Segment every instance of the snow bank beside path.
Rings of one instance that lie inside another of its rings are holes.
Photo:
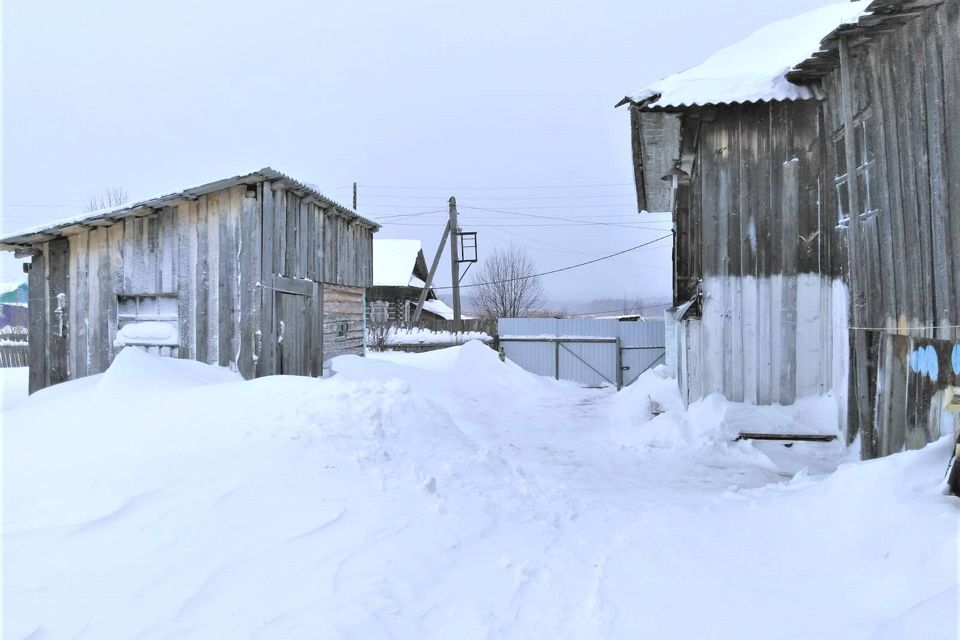
[[[655,376],[620,394],[534,376],[477,342],[432,353],[337,357],[329,380],[278,376],[244,382],[227,370],[125,349],[107,372],[40,391],[2,414],[4,454],[4,637],[183,638],[688,638],[860,640],[914,637],[956,637],[959,501],[941,492],[950,440],[878,461],[845,465],[824,479],[791,472],[750,444],[707,440],[717,407],[705,402],[698,413],[683,412],[671,382]],[[651,418],[648,395],[665,413]]]
[[[0,368],[0,404],[0,411],[4,411],[12,408],[24,400],[27,396],[29,371],[28,367],[16,367],[12,368]]]

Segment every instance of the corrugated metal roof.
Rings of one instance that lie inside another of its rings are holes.
[[[807,82],[820,78],[839,66],[838,50],[840,37],[868,40],[878,36],[894,25],[909,21],[929,8],[943,4],[943,0],[873,0],[862,15],[854,22],[841,25],[834,29],[821,40],[819,49],[797,64],[786,75],[791,82]]]
[[[794,65],[819,50],[821,39],[840,25],[856,21],[867,10],[870,0],[835,3],[792,18],[767,25],[740,42],[720,50],[699,65],[663,79],[625,97],[618,105],[633,103],[647,109],[679,108],[706,105],[811,99],[819,97],[815,88],[790,82],[786,76]]]
[[[191,200],[203,195],[241,184],[250,184],[263,180],[280,181],[289,187],[308,195],[327,207],[331,207],[375,229],[379,229],[379,224],[338,203],[322,194],[315,186],[304,183],[270,167],[266,167],[258,170],[149,198],[144,200],[86,213],[20,230],[0,240],[0,249],[12,250],[18,247],[42,241],[51,236],[61,235],[65,229],[78,225],[89,225],[119,219],[144,210],[159,210],[178,200],[184,199]]]

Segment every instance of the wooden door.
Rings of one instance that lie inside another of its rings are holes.
[[[310,337],[310,315],[312,304],[312,296],[277,291],[275,303],[276,323],[276,353],[277,373],[287,375],[311,375],[310,355],[312,348]]]

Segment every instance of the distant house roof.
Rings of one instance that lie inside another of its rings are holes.
[[[828,5],[792,18],[767,25],[740,42],[720,50],[699,65],[667,77],[625,97],[618,105],[633,103],[651,109],[718,104],[811,99],[817,97],[811,87],[791,83],[786,77],[792,68],[820,50],[821,40],[842,25],[854,23],[867,11],[870,0],[859,0],[854,2],[846,1]]]
[[[45,240],[52,236],[63,235],[64,230],[77,225],[108,222],[131,215],[141,214],[145,211],[156,210],[172,205],[175,201],[185,199],[192,200],[204,195],[242,184],[256,183],[262,180],[281,181],[294,190],[303,192],[305,196],[311,197],[325,207],[331,207],[374,229],[380,228],[377,223],[326,197],[314,186],[297,180],[269,167],[193,187],[185,188],[143,200],[82,214],[21,230],[0,240],[0,249],[16,249],[18,245],[27,245]]]
[[[454,310],[441,300],[437,299],[433,299],[424,301],[423,310],[438,316],[446,320],[454,320]],[[462,319],[472,319],[471,317],[461,315]]]
[[[419,240],[403,239],[374,239],[373,246],[373,286],[394,287],[410,287],[423,288],[425,284],[424,280],[415,275],[418,258],[422,252],[422,245]]]

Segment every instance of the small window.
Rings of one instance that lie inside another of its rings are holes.
[[[877,213],[879,205],[876,189],[875,159],[869,148],[867,124],[862,118],[854,124],[855,161],[857,164],[855,186],[858,195],[861,217]],[[837,171],[834,181],[837,196],[838,218],[838,225],[845,228],[849,223],[849,195],[850,181],[846,163],[845,132],[841,129],[834,139],[834,143]]]
[[[336,324],[336,341],[346,341],[349,328],[349,322],[344,320],[345,321],[338,321]]]

